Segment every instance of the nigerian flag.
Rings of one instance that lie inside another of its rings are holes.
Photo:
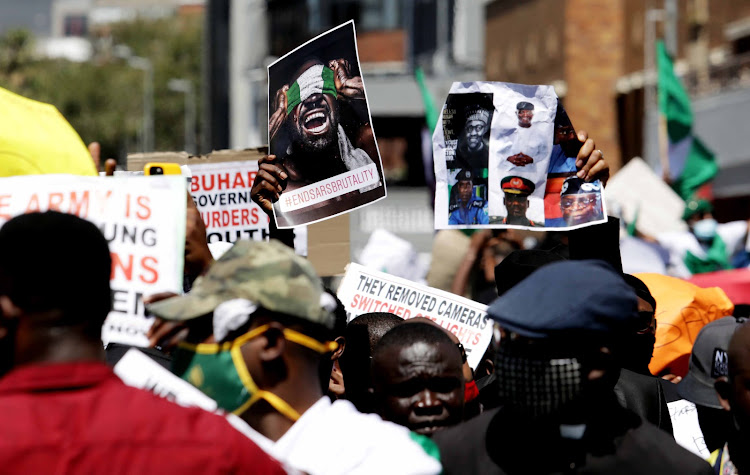
[[[715,177],[718,172],[718,166],[713,153],[692,133],[693,117],[689,96],[674,72],[672,60],[668,54],[663,41],[658,41],[656,46],[657,50],[658,82],[658,98],[660,112],[666,120],[668,140],[668,148],[670,175],[673,189],[686,201],[690,199],[698,188]]]
[[[433,133],[439,119],[440,112],[435,105],[434,100],[426,84],[424,74],[421,68],[417,67],[415,70],[414,74],[421,93],[425,108],[426,123],[431,135]]]

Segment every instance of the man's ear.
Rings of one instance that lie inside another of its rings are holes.
[[[731,410],[730,397],[732,389],[731,384],[726,376],[721,376],[715,380],[714,387],[717,393],[720,403],[724,410],[729,411]]]
[[[338,343],[338,347],[331,355],[331,361],[337,361],[345,351],[346,344],[346,340],[344,336],[338,336],[334,341]]]
[[[268,329],[263,334],[264,343],[259,353],[260,360],[265,363],[273,361],[281,358],[285,350],[287,343],[283,333],[284,327],[280,324],[276,322],[271,322]]]

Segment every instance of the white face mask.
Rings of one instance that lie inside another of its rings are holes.
[[[718,224],[716,220],[712,218],[706,218],[708,219],[703,219],[693,224],[692,229],[693,233],[699,241],[711,241],[715,237]]]

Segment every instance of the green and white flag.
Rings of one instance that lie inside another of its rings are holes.
[[[718,172],[718,165],[714,155],[698,137],[694,136],[692,129],[693,123],[693,116],[689,96],[674,72],[673,63],[667,51],[663,41],[658,41],[656,46],[657,50],[658,82],[658,96],[660,112],[666,120],[668,140],[669,169],[673,190],[686,201],[690,199],[698,188],[715,177]]]

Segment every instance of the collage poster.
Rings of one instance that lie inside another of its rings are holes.
[[[437,188],[435,198],[435,228],[505,228],[570,230],[606,221],[606,210],[600,181],[586,182],[576,176],[576,157],[581,146],[571,122],[551,86],[536,86],[488,82],[454,83],[442,110],[439,124],[433,136],[433,149]]]

